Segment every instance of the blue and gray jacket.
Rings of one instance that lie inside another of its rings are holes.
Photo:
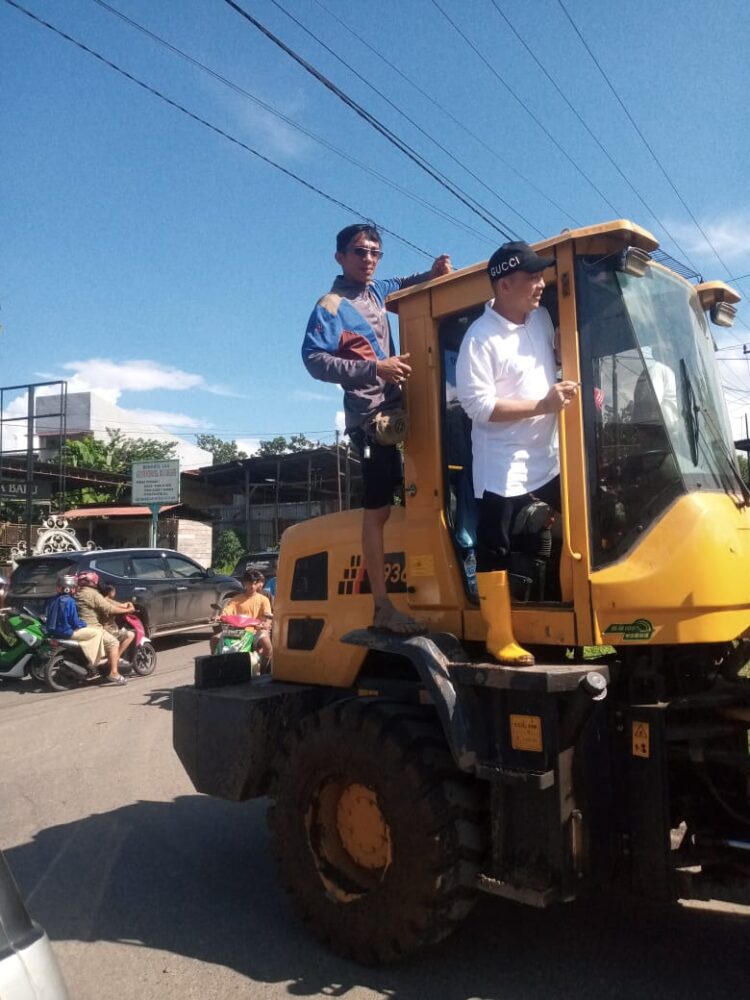
[[[377,377],[376,363],[392,356],[395,352],[385,305],[387,294],[429,279],[429,272],[404,278],[375,280],[366,285],[352,282],[342,275],[337,277],[329,293],[321,298],[310,316],[302,347],[303,362],[312,376],[321,381],[337,383],[345,390],[344,406],[347,431],[361,426],[368,417],[377,412],[397,408],[403,404],[400,388]]]

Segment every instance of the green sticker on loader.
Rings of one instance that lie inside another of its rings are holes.
[[[655,631],[652,624],[648,619],[638,619],[631,623],[614,623],[606,628],[604,635],[621,635],[624,641],[640,640],[641,641],[650,639]]]

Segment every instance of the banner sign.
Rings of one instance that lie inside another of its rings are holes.
[[[13,500],[18,500],[25,501],[27,497],[27,484],[25,480],[2,480],[0,483],[0,500],[6,501]],[[46,500],[50,498],[51,494],[51,483],[48,481],[32,483],[32,500]]]
[[[178,503],[180,495],[180,483],[179,460],[163,460],[159,461],[132,463],[132,489],[131,504],[139,506],[145,505]]]

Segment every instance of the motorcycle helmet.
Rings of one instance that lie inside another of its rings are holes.
[[[57,578],[56,585],[57,590],[59,593],[70,594],[75,594],[78,587],[78,578],[73,574],[62,574]]]
[[[87,570],[78,574],[77,580],[79,588],[88,586],[94,588],[98,587],[99,579],[98,573],[92,570]]]

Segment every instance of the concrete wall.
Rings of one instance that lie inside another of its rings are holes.
[[[178,519],[177,542],[176,547],[179,551],[195,560],[205,567],[210,567],[212,558],[213,529],[211,524],[192,520]]]

